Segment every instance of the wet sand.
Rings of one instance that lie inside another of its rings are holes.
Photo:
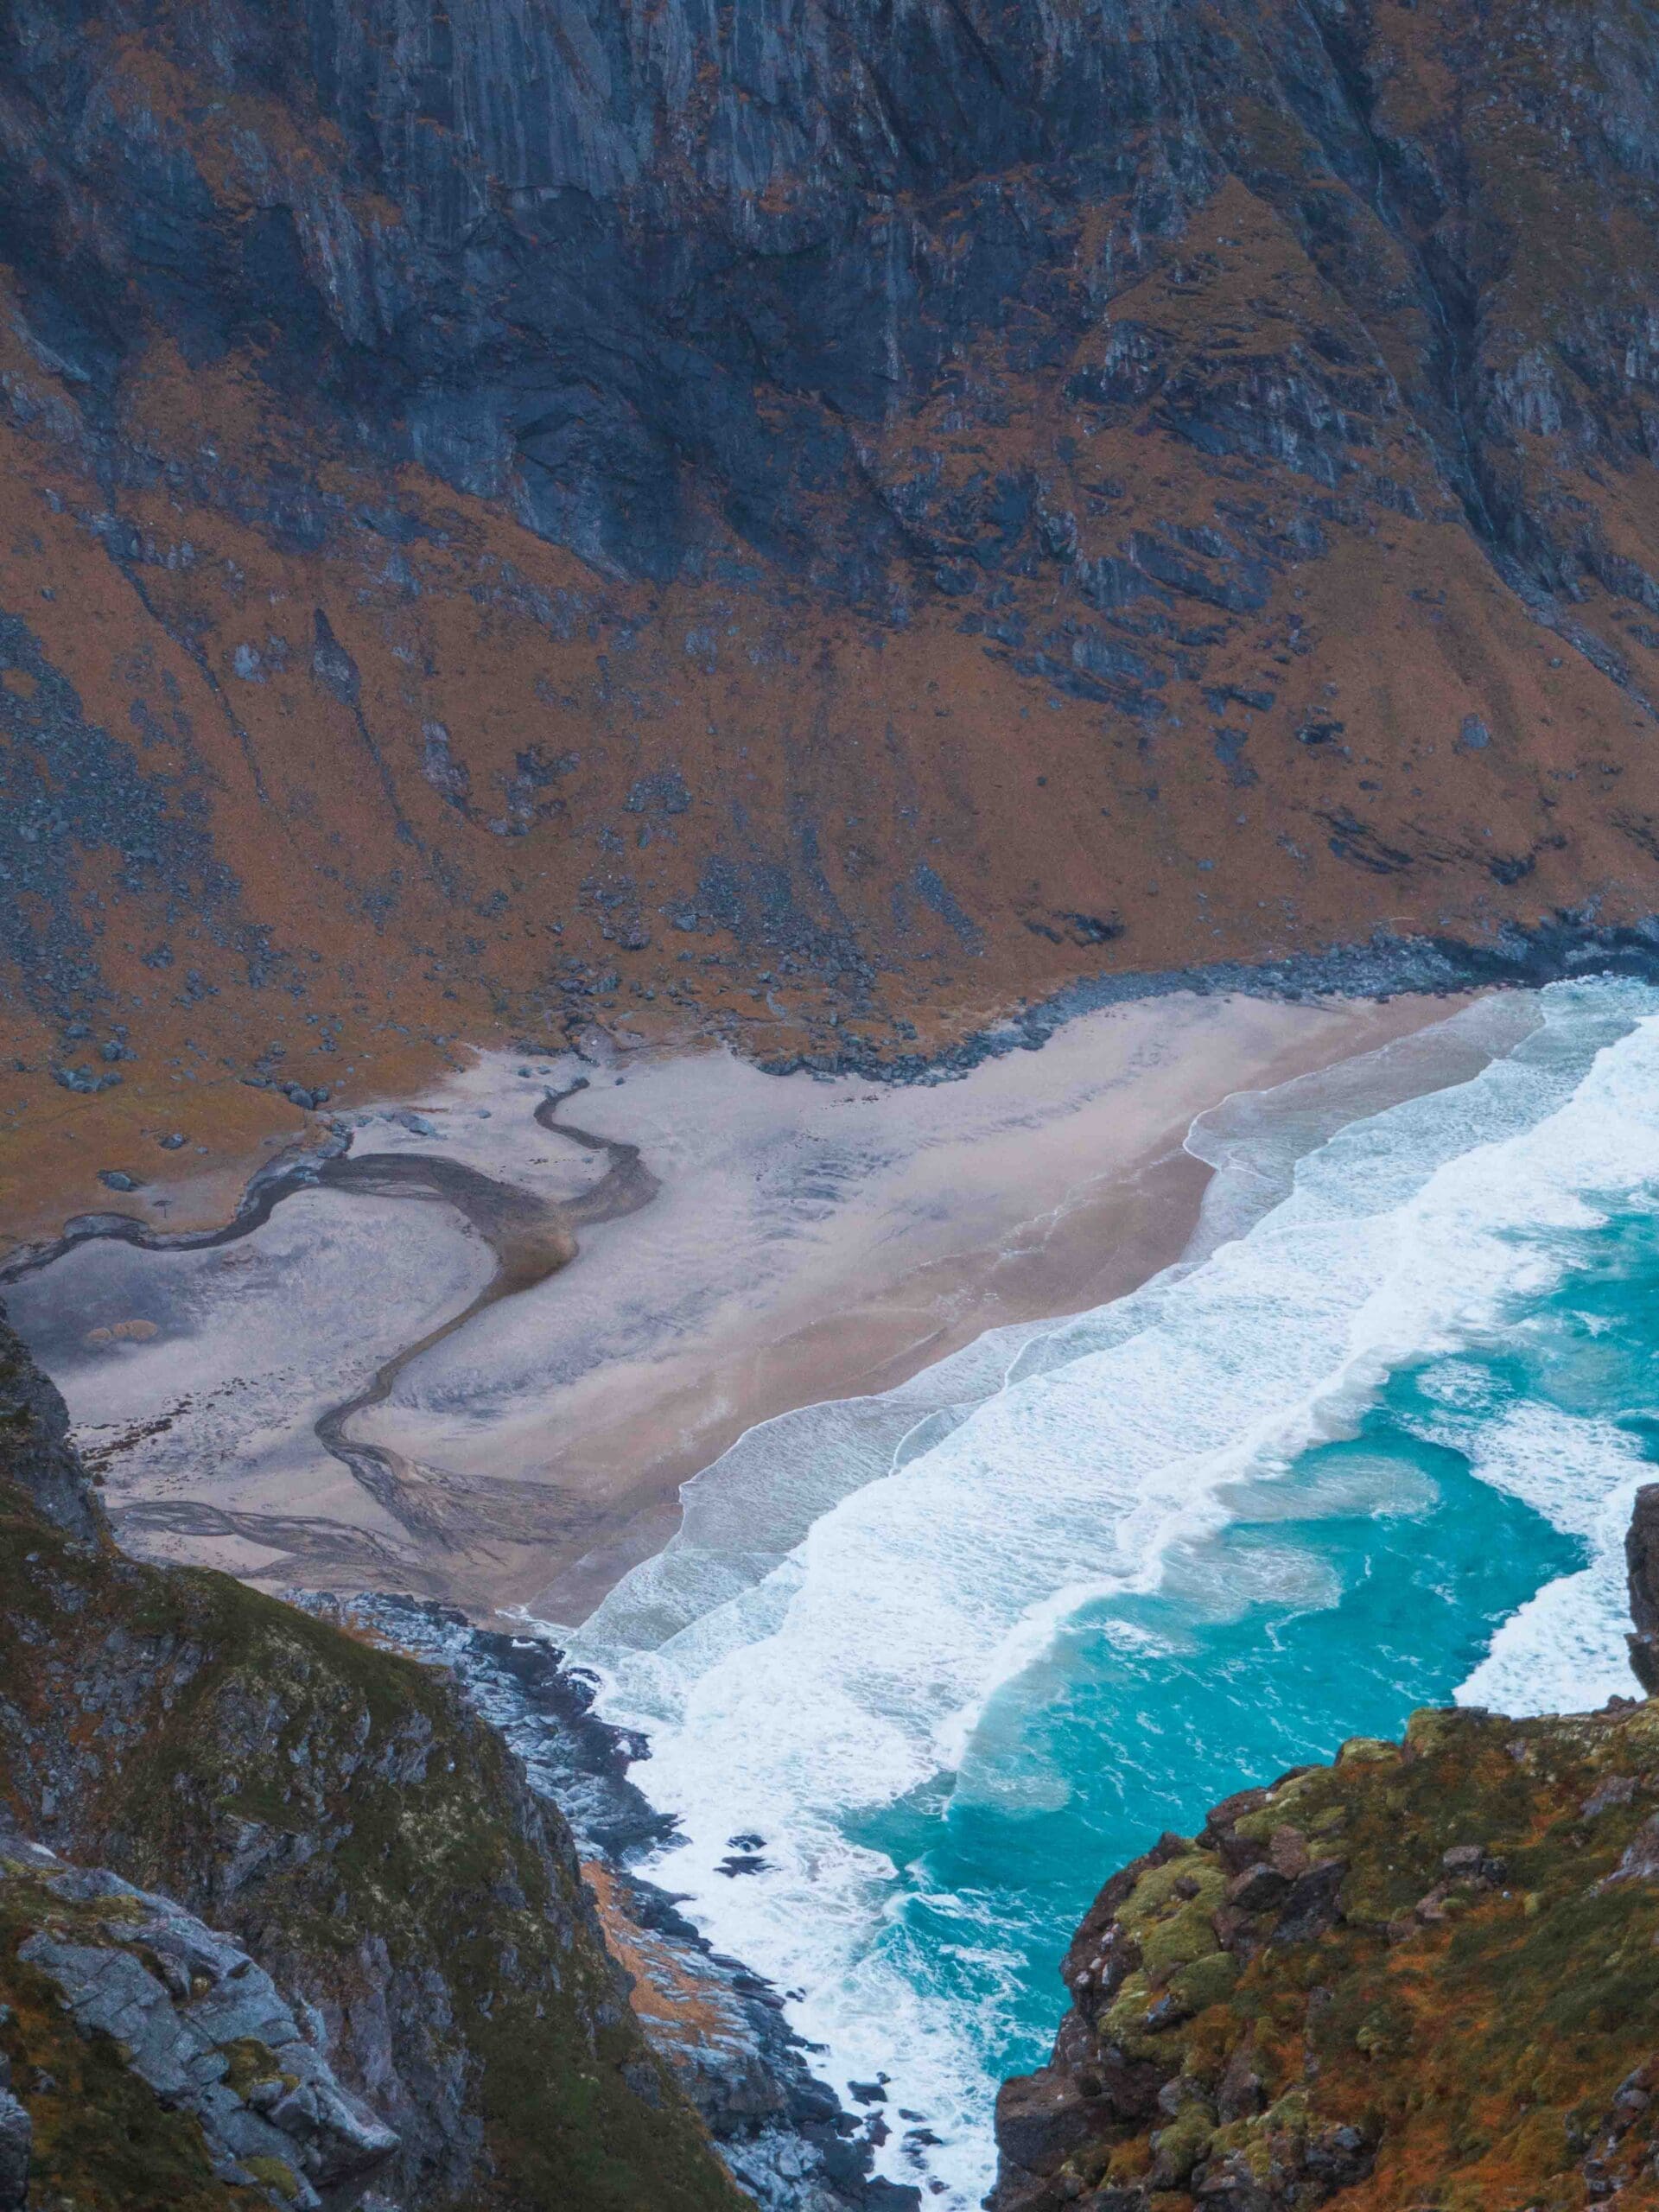
[[[416,1588],[484,1612],[512,1603],[572,1623],[675,1528],[678,1486],[756,1421],[807,1402],[886,1389],[994,1325],[1073,1312],[1118,1295],[1179,1255],[1193,1228],[1209,1171],[1181,1148],[1192,1118],[1236,1090],[1268,1088],[1441,1020],[1452,1002],[1307,1005],[1180,996],[1080,1017],[1036,1052],[988,1061],[959,1082],[883,1090],[854,1078],[769,1077],[725,1052],[616,1054],[604,1067],[486,1053],[420,1102],[363,1120],[337,1182],[297,1192],[231,1249],[158,1251],[86,1243],[7,1287],[16,1319],[64,1388],[84,1440],[99,1458],[124,1542],[154,1555],[223,1566],[264,1583]],[[545,1101],[585,1075],[575,1130]]]

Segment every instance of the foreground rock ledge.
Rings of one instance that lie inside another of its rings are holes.
[[[531,1794],[517,1761],[443,1675],[208,1573],[156,1570],[121,1556],[67,1441],[63,1406],[0,1320],[0,1821],[57,1856],[0,1848],[0,2190],[41,2212],[221,2212],[317,2201],[344,2212],[367,2177],[385,2212],[737,2212],[744,2202],[633,2018],[557,1811]]]

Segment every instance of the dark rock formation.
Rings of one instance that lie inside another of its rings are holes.
[[[672,1835],[672,1821],[654,1812],[626,1772],[644,1746],[594,1715],[589,1680],[566,1669],[550,1644],[475,1628],[457,1611],[404,1597],[365,1595],[346,1599],[294,1592],[295,1601],[451,1670],[468,1700],[521,1759],[531,1789],[560,1808],[582,1849],[609,1944],[634,1980],[633,2000],[655,2050],[665,2061],[744,2190],[767,2212],[915,2212],[920,2192],[874,2176],[871,2135],[810,2073],[803,2042],[786,2026],[779,1994],[735,1960],[715,1952],[664,1890],[632,1872],[632,1862]]]
[[[107,1523],[93,1487],[69,1439],[68,1416],[60,1394],[36,1366],[0,1308],[0,1479],[27,1492],[35,1510],[54,1526],[85,1541],[108,1542]]]
[[[1630,1612],[1635,1628],[1629,1641],[1632,1669],[1645,1694],[1659,1695],[1659,1484],[1649,1484],[1637,1491],[1631,1521],[1625,1540]]]
[[[557,1809],[529,1790],[518,1762],[442,1675],[208,1573],[156,1571],[54,1524],[75,1524],[78,1473],[49,1386],[16,1378],[29,1426],[13,1423],[0,1526],[0,1812],[64,1859],[118,1878],[73,1874],[64,1903],[138,1929],[165,1984],[171,1899],[217,1929],[270,1977],[321,2066],[397,2139],[376,2188],[405,2212],[442,2206],[727,2212],[741,2202],[633,2018]],[[61,2111],[45,2077],[16,2071],[9,2092],[34,2125],[35,2154],[92,2162],[86,2201],[153,2209],[230,2200],[121,2189],[120,2147],[143,2125],[101,2066],[109,1974],[126,1975],[141,2015],[154,2010],[117,1929],[110,1939],[128,1965],[90,1967],[48,1911],[26,1961],[86,2017],[89,2093]],[[181,2033],[226,2036],[253,2068],[245,2102],[257,2112],[264,2050],[283,2020],[217,2012],[207,1967],[178,2014]],[[243,2154],[253,2127],[221,2106],[193,2139],[203,2187],[211,2182],[213,2139]],[[129,2025],[127,2072],[167,2053]],[[281,2070],[300,2088],[311,2076],[288,2055]],[[266,1988],[224,1971],[248,2000]],[[326,2151],[317,2187],[339,2166]]]
[[[1087,604],[1177,599],[1222,612],[1260,609],[1272,589],[1268,540],[1143,528],[1106,568],[1028,474],[989,464],[957,480],[944,446],[882,454],[886,426],[944,392],[984,427],[1053,379],[1090,432],[1146,411],[1171,443],[1213,460],[1259,459],[1333,493],[1354,486],[1409,515],[1422,490],[1380,481],[1394,426],[1408,423],[1471,529],[1543,589],[1588,579],[1636,591],[1630,557],[1567,511],[1554,471],[1592,461],[1620,473],[1651,458],[1651,139],[1657,77],[1650,39],[1611,9],[1537,22],[1527,9],[1446,9],[1421,26],[1375,10],[1222,7],[1179,28],[1136,0],[1077,0],[1047,13],[1007,6],[751,4],[734,15],[699,0],[603,7],[587,0],[321,0],[107,8],[18,0],[6,17],[4,232],[36,359],[107,421],[157,326],[201,365],[250,352],[273,391],[360,423],[389,458],[414,459],[607,571],[671,579],[695,561],[770,562],[874,594],[894,562],[956,597],[1035,557],[1089,563]],[[1239,348],[1201,341],[1142,286],[1173,258],[1195,291],[1233,241],[1193,227],[1230,194],[1223,228],[1268,225],[1323,281],[1322,300],[1254,308]],[[359,663],[319,609],[305,657],[311,677],[353,709],[365,691]],[[1077,659],[1058,660],[1132,696],[1154,665],[1122,645]],[[1570,161],[1506,145],[1517,125],[1541,134],[1569,104],[1580,121]],[[246,681],[267,672],[268,649],[248,645]],[[302,543],[322,518],[295,514],[289,533]]]

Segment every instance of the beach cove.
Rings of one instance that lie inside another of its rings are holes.
[[[1643,1357],[1646,1124],[1615,1162],[1616,1208],[1542,1211],[1582,1249],[1526,1256],[1548,1147],[1479,1203],[1424,1211],[1426,1192],[1577,1114],[1592,1174],[1598,1058],[1640,1052],[1653,990],[1612,982],[1430,1001],[1311,1003],[1181,995],[1082,1014],[1035,1051],[993,1054],[958,1079],[882,1088],[859,1076],[766,1075],[722,1052],[478,1058],[435,1091],[365,1109],[252,1186],[237,1221],[168,1245],[158,1219],[82,1224],[8,1291],[21,1326],[60,1378],[127,1545],[285,1587],[412,1589],[556,1643],[600,1682],[599,1715],[636,1751],[633,1780],[673,1832],[647,1866],[717,1947],[770,1981],[888,2177],[966,2208],[989,2181],[995,2082],[1039,2058],[1052,2022],[1052,1964],[1099,1872],[1216,1796],[1455,1694],[1568,1705],[1622,1681],[1621,1605],[1609,1571],[1643,1448],[1634,1432],[1561,1406],[1494,1340],[1579,1327],[1560,1284],[1608,1270],[1624,1396]],[[1554,1488],[1516,1445],[1542,1422]]]
[[[856,1075],[767,1075],[726,1051],[593,1050],[588,1058],[488,1053],[424,1092],[361,1109],[260,1170],[231,1225],[175,1234],[169,1185],[158,1179],[71,1229],[92,1232],[41,1264],[14,1252],[5,1294],[19,1328],[64,1389],[125,1544],[150,1557],[219,1567],[269,1586],[410,1588],[486,1615],[503,1605],[573,1624],[676,1529],[679,1487],[758,1424],[801,1406],[887,1390],[995,1327],[1088,1309],[1122,1294],[1180,1255],[1196,1223],[1210,1170],[1185,1144],[1193,1120],[1233,1092],[1268,1089],[1440,1022],[1446,1006],[1423,999],[1313,1003],[1182,995],[1080,1014],[1036,1051],[1003,1052],[952,1080],[885,1085]],[[611,1219],[594,1195],[615,1174],[616,1147],[631,1147],[652,1182]],[[383,1400],[340,1419],[391,1366]]]

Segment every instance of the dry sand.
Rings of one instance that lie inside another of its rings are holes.
[[[549,1281],[486,1309],[403,1370],[390,1401],[356,1415],[351,1434],[390,1453],[405,1478],[391,1498],[371,1492],[316,1442],[312,1424],[396,1351],[474,1300],[492,1263],[477,1235],[447,1205],[317,1191],[290,1199],[243,1243],[213,1253],[147,1254],[105,1243],[84,1247],[11,1287],[13,1315],[63,1386],[84,1441],[99,1453],[124,1542],[156,1555],[219,1565],[268,1583],[418,1587],[482,1611],[513,1602],[573,1622],[675,1528],[677,1486],[759,1420],[816,1401],[884,1390],[995,1325],[1074,1312],[1119,1295],[1179,1255],[1194,1224],[1208,1171],[1181,1147],[1193,1118],[1233,1092],[1272,1087],[1440,1022],[1452,1006],[1418,1000],[1306,1005],[1179,995],[1080,1017],[1042,1048],[986,1062],[962,1080],[889,1090],[852,1078],[771,1077],[725,1052],[618,1054],[603,1069],[487,1052],[416,1104],[428,1130],[380,1117],[359,1128],[353,1151],[436,1152],[561,1204],[579,1203],[604,1163],[530,1116],[545,1090],[585,1072],[590,1084],[560,1115],[604,1139],[636,1144],[662,1190],[640,1212],[582,1229],[577,1258]]]

